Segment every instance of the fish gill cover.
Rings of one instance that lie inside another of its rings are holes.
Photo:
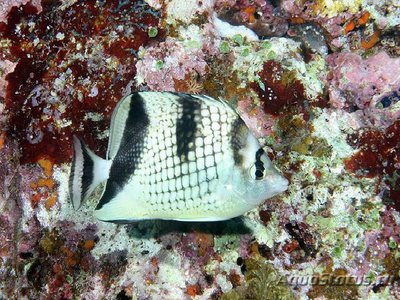
[[[218,0],[76,1],[3,0],[0,7],[0,298],[109,299],[220,299],[314,299],[399,298],[400,244],[400,147],[398,138],[400,125],[400,57],[400,12],[396,1],[311,1]],[[107,145],[109,121],[116,103],[124,96],[138,90],[178,91],[224,98],[239,111],[243,119],[259,139],[271,159],[291,182],[287,192],[267,201],[241,218],[217,224],[178,224],[173,222],[147,221],[122,226],[97,222],[92,213],[96,204],[92,198],[78,211],[74,211],[67,195],[72,150],[71,135],[77,132],[98,155],[103,155]]]

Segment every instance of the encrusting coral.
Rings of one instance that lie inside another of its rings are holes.
[[[400,96],[399,8],[395,1],[270,1],[266,0],[110,1],[49,1],[5,0],[0,6],[0,298],[36,299],[40,298],[73,299],[252,299],[398,299],[400,294],[399,260],[400,254]],[[290,182],[288,191],[269,200],[240,218],[218,223],[179,223],[156,220],[120,225],[99,222],[92,214],[99,191],[75,212],[68,197],[68,177],[71,164],[73,134],[78,134],[98,154],[104,154],[107,146],[109,123],[114,106],[123,96],[138,90],[157,90],[205,94],[226,99],[238,112],[260,141],[273,162]]]

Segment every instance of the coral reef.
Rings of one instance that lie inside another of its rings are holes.
[[[331,67],[331,71],[329,75],[330,84],[329,89],[331,105],[336,108],[346,109],[359,115],[360,118],[365,120],[366,125],[376,127],[384,128],[391,124],[400,117],[398,110],[396,108],[396,101],[394,98],[393,105],[383,98],[391,94],[396,98],[397,92],[400,86],[400,78],[396,74],[395,68],[400,67],[400,58],[391,58],[384,51],[364,59],[356,54],[343,52],[329,56],[327,61]]]
[[[142,58],[137,64],[137,83],[145,83],[149,89],[159,91],[171,91],[180,90],[178,87],[181,81],[188,81],[195,80],[194,76],[205,76],[207,64],[205,60],[205,53],[201,49],[203,42],[192,36],[190,41],[186,40],[187,46],[174,39],[167,38],[165,42],[158,44],[157,47],[147,49]],[[196,82],[188,83],[185,89],[187,92],[198,93],[202,90],[196,90]]]
[[[78,2],[65,9],[50,6],[44,8],[43,12],[36,17],[37,9],[29,3],[19,8],[12,8],[8,15],[8,22],[0,25],[3,48],[8,52],[7,60],[17,63],[13,71],[6,76],[8,83],[4,102],[8,111],[8,128],[21,142],[23,162],[34,162],[44,155],[50,156],[58,163],[66,161],[71,155],[70,131],[79,132],[96,150],[105,151],[104,135],[114,104],[125,94],[124,90],[135,75],[135,53],[150,41],[148,30],[158,24],[157,13],[139,3],[118,3],[89,1],[84,4]],[[91,134],[82,131],[90,127]],[[142,22],[147,25],[138,27]]]
[[[216,4],[217,11],[219,11],[218,18],[225,21],[234,26],[243,26],[247,27],[255,32],[259,38],[264,38],[278,36],[276,37],[282,36],[287,32],[288,26],[287,19],[280,15],[280,11],[271,4],[273,3],[262,1],[238,1],[233,5],[223,2]]]
[[[40,13],[42,9],[40,1],[36,0],[32,1],[26,0],[4,0],[0,5],[0,22],[5,22],[7,19],[7,17],[13,7],[19,7],[19,6],[27,4],[29,2],[35,7],[36,7],[37,12]]]
[[[398,299],[400,295],[400,84],[400,10],[396,1],[210,0],[169,1],[153,0],[117,1],[73,0],[51,1],[5,0],[0,6],[0,299],[368,299]],[[92,214],[101,190],[96,192],[78,211],[73,210],[68,195],[68,178],[72,155],[71,138],[75,132],[98,154],[103,155],[107,146],[109,121],[116,103],[125,95],[138,90],[162,90],[203,94],[226,99],[238,112],[263,145],[266,152],[291,183],[288,191],[269,200],[240,218],[216,223],[184,223],[155,220],[122,225],[99,222]]]

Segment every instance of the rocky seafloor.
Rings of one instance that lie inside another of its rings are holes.
[[[396,0],[316,1],[294,0],[191,0],[149,1],[1,0],[0,5],[0,299],[400,299],[400,3]],[[236,107],[247,124],[262,142],[274,162],[290,182],[288,190],[239,218],[224,222],[203,224],[160,221],[146,221],[123,225],[99,222],[93,216],[96,196],[75,212],[68,198],[68,178],[72,154],[71,136],[78,133],[98,155],[104,155],[107,146],[109,122],[114,107],[122,97],[132,92],[148,90],[189,92],[223,98]]]

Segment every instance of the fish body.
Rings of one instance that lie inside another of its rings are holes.
[[[84,145],[78,137],[74,136],[74,156],[70,178],[70,195],[74,207],[78,209],[100,183],[105,182],[104,189],[95,211],[98,220],[114,222],[125,222],[149,219],[160,219],[184,221],[216,221],[229,219],[238,216],[255,207],[267,199],[287,189],[288,181],[278,173],[254,136],[236,112],[226,102],[205,96],[166,92],[137,92],[126,97],[119,102],[113,113],[106,159],[100,158]]]

